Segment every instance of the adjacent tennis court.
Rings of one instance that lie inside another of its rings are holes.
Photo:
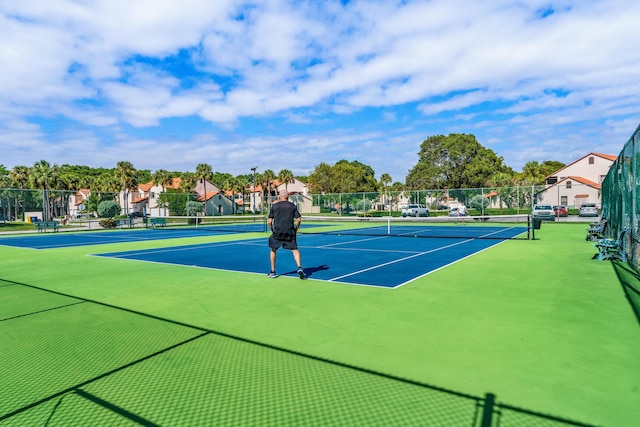
[[[100,245],[109,244],[194,237],[206,235],[223,235],[233,233],[265,232],[264,218],[260,221],[243,223],[236,225],[219,225],[183,226],[114,230],[46,233],[34,235],[23,235],[7,237],[0,240],[0,245],[38,249],[51,249],[78,246]]]

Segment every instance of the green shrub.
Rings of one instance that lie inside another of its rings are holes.
[[[99,221],[99,225],[103,228],[105,229],[109,229],[116,228],[116,220],[114,219],[103,219]]]
[[[194,216],[204,211],[204,205],[202,202],[192,201],[187,201],[185,211],[186,209],[186,214],[189,216]]]
[[[100,217],[107,218],[113,218],[121,212],[121,206],[116,202],[112,200],[106,200],[108,201],[103,201],[99,203],[98,208],[98,213]]]

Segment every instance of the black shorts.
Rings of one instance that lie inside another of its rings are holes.
[[[272,234],[269,238],[269,247],[274,250],[276,250],[282,247],[285,249],[291,250],[298,249],[297,242],[295,238],[291,240],[284,240],[276,239]]]

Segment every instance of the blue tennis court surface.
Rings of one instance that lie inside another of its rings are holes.
[[[22,236],[13,236],[0,239],[0,245],[37,249],[50,249],[77,246],[82,246],[155,240],[211,235],[230,234],[227,231],[201,227],[197,229],[193,228],[175,229],[148,229],[126,230],[65,232],[34,234]],[[264,231],[260,223],[253,226],[248,226],[246,232]]]
[[[431,272],[500,243],[501,240],[457,238],[408,238],[404,237],[335,235],[311,234],[297,237],[304,267],[309,279],[391,288],[395,288]],[[101,254],[97,256],[207,268],[262,274],[268,273],[269,268],[267,238],[240,241],[205,244]],[[289,251],[281,249],[278,253],[277,273],[282,276],[296,277],[296,266]]]

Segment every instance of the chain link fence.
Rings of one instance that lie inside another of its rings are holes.
[[[421,205],[429,210],[430,216],[445,215],[451,210],[465,204],[470,215],[500,215],[529,214],[534,203],[566,207],[570,215],[577,215],[579,206],[584,203],[594,203],[600,207],[600,186],[591,186],[576,182],[568,181],[556,186],[524,186],[431,190],[413,190],[393,191],[389,189],[373,192],[318,194],[292,193],[289,198],[305,214],[399,216],[410,205]],[[71,220],[84,217],[97,217],[98,204],[107,200],[116,201],[121,207],[121,215],[148,216],[170,216],[200,215],[207,216],[249,214],[255,213],[266,214],[277,197],[275,191],[270,194],[256,194],[246,193],[209,195],[206,201],[199,194],[170,190],[158,193],[137,191],[125,192],[101,192],[86,190],[71,191],[55,190],[17,189],[0,189],[0,217],[12,221],[28,221],[33,217],[43,220],[62,219]],[[189,211],[189,203],[200,203],[203,207],[197,212]]]

